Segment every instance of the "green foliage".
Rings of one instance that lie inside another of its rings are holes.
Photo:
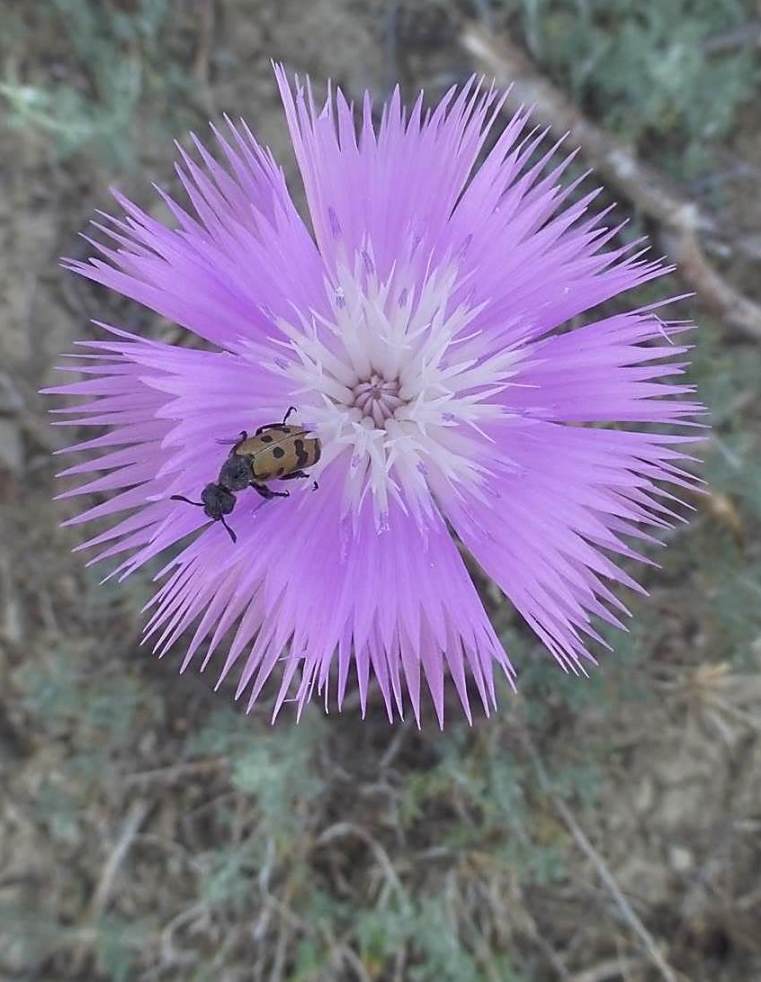
[[[361,957],[365,965],[383,965],[390,961],[398,951],[406,947],[414,939],[413,911],[409,902],[401,904],[396,901],[385,907],[376,907],[363,911],[357,925],[356,933]]]
[[[80,803],[76,795],[59,783],[49,778],[41,784],[36,802],[36,812],[41,822],[45,824],[53,841],[71,846],[78,843],[81,832],[79,825],[79,811]]]
[[[107,917],[100,920],[97,926],[95,948],[99,967],[111,982],[127,982],[135,977],[134,968],[140,949],[141,941],[145,934],[148,925],[142,922],[119,917]]]
[[[194,756],[218,755],[233,758],[239,754],[244,753],[253,737],[247,720],[228,706],[220,706],[213,709],[202,726],[188,738],[187,751]]]
[[[414,982],[479,982],[482,976],[473,957],[463,946],[459,937],[458,927],[452,911],[448,911],[444,901],[434,896],[421,902],[414,921],[414,941],[422,956],[423,964],[410,968],[409,977]]]
[[[710,163],[710,150],[733,128],[739,108],[754,98],[758,81],[757,63],[751,48],[724,55],[705,52],[704,41],[753,19],[753,5],[747,0],[650,0],[634,4],[629,0],[508,0],[506,7],[520,11],[527,42],[535,57],[609,128],[633,143],[651,141],[661,166],[664,162],[682,178],[698,173]]]
[[[312,982],[318,978],[321,970],[325,967],[326,957],[325,947],[318,944],[311,936],[300,940],[296,948],[293,969],[291,975],[293,982]]]
[[[747,427],[739,411],[750,395],[756,391],[761,373],[761,353],[757,347],[722,347],[719,343],[719,333],[709,330],[701,331],[700,344],[695,348],[692,372],[701,397],[710,408],[713,433],[712,441],[705,456],[704,477],[713,489],[736,498],[757,520],[761,520],[761,432],[758,427]]]
[[[410,950],[410,964],[404,977],[416,982],[478,982],[497,974],[505,982],[522,982],[505,954],[488,952],[492,975],[487,975],[479,959],[463,941],[456,911],[442,898],[427,896],[415,903],[409,900],[384,907],[361,911],[357,921],[356,934],[363,963],[372,971],[378,972],[385,966],[393,964],[395,956],[403,949]]]
[[[322,790],[321,782],[315,777],[312,755],[319,738],[319,727],[305,722],[303,726],[280,730],[257,739],[248,750],[234,761],[232,776],[233,785],[245,793],[254,795],[268,825],[281,836],[297,829],[306,816],[309,804]]]
[[[264,731],[254,730],[248,717],[226,710],[214,712],[207,725],[189,742],[192,754],[220,754],[229,760],[233,787],[256,800],[257,808],[267,827],[281,841],[296,831],[303,821],[312,800],[320,794],[322,785],[315,775],[313,753],[326,729],[324,719],[317,712],[308,710],[298,726],[284,725]]]
[[[75,729],[81,733],[85,746],[103,752],[121,747],[133,731],[136,716],[143,700],[144,689],[135,678],[119,670],[118,663],[112,664],[109,671],[102,674],[86,671],[81,660],[81,653],[72,647],[63,644],[47,660],[32,664],[21,672],[20,679],[26,706],[31,714],[41,722],[49,733],[60,736]]]
[[[753,648],[761,636],[761,562],[752,562],[737,568],[736,558],[711,569],[710,583],[707,589],[707,605],[706,618],[710,626],[711,659],[716,661],[729,660],[742,669],[758,670],[758,657]],[[709,574],[706,570],[703,575],[707,578]]]
[[[8,942],[0,935],[0,940],[4,942],[1,953],[4,958],[10,955],[21,964],[34,965],[44,960],[61,940],[64,932],[47,911],[39,909],[33,910],[20,910],[14,905],[0,901],[0,924],[7,933]]]
[[[712,435],[701,449],[704,461],[702,471],[714,502],[719,501],[734,512],[734,524],[725,523],[707,504],[703,516],[686,540],[685,561],[695,572],[694,581],[701,594],[705,615],[706,646],[712,661],[728,660],[746,668],[752,664],[752,646],[761,634],[761,566],[756,551],[748,548],[761,521],[761,428],[747,423],[742,410],[758,389],[758,381],[761,376],[761,352],[755,347],[726,347],[719,344],[720,335],[709,327],[701,332],[700,342],[695,349],[692,373],[701,396],[711,409]]]
[[[53,0],[34,11],[35,34],[50,39],[51,46],[63,42],[63,50],[56,53],[56,77],[49,74],[50,52],[41,52],[39,71],[32,78],[22,79],[9,69],[0,85],[0,96],[4,96],[10,111],[9,123],[16,128],[35,130],[46,137],[61,161],[80,151],[96,155],[121,168],[136,165],[134,150],[137,127],[165,126],[178,105],[187,105],[192,88],[188,74],[176,60],[167,58],[166,42],[173,23],[170,0],[138,0],[125,11],[116,0]],[[29,10],[8,15],[7,38],[25,38]],[[181,128],[185,121],[180,113],[173,122]]]
[[[200,900],[208,907],[218,907],[228,903],[238,907],[250,894],[250,881],[260,864],[260,858],[249,842],[242,845],[228,846],[222,845],[216,850],[207,854],[204,859],[204,876],[201,883]]]

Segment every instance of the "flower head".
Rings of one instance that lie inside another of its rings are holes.
[[[287,698],[302,708],[315,690],[340,706],[354,670],[364,711],[370,676],[376,677],[391,718],[409,703],[418,719],[423,682],[442,721],[445,675],[451,675],[468,717],[471,686],[487,710],[495,703],[494,669],[515,675],[466,571],[458,546],[465,548],[502,589],[564,668],[583,673],[596,617],[618,626],[623,606],[610,584],[638,587],[614,557],[638,557],[631,543],[677,518],[662,482],[690,488],[695,480],[682,470],[686,437],[653,432],[645,424],[689,424],[701,408],[674,378],[684,367],[671,359],[688,350],[673,341],[688,325],[661,321],[654,306],[596,317],[588,313],[607,300],[670,271],[636,244],[613,246],[618,230],[589,209],[596,191],[568,202],[578,183],[559,182],[573,154],[557,161],[557,144],[540,153],[546,133],[528,129],[528,112],[516,114],[477,165],[504,99],[472,82],[425,112],[420,98],[407,113],[395,91],[375,126],[370,96],[365,96],[359,122],[339,89],[316,109],[310,89],[292,88],[279,68],[277,77],[308,203],[312,233],[298,216],[279,168],[242,122],[214,132],[219,160],[195,139],[196,157],[182,151],[178,172],[190,203],[185,207],[161,193],[173,219],[170,228],[117,194],[125,217],[103,219],[96,257],[68,267],[176,321],[213,350],[165,344],[110,327],[73,366],[86,380],[48,391],[89,397],[70,412],[69,424],[106,427],[105,432],[70,449],[98,453],[63,474],[106,472],[65,494],[105,492],[110,496],[71,521],[120,516],[85,545],[100,548],[92,562],[121,554],[116,573],[124,577],[173,546],[145,633],[162,653],[192,627],[183,668],[204,648],[202,668],[227,637],[220,681],[240,663],[239,691],[251,707],[273,672],[279,681],[275,712]],[[322,449],[306,480],[261,482],[279,497],[265,501],[252,487],[224,500],[237,543],[206,513],[172,497],[195,498],[218,474],[238,434],[279,421],[291,405],[297,409],[288,422]]]

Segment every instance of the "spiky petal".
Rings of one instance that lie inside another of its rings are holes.
[[[692,425],[701,408],[678,378],[687,348],[674,342],[687,325],[662,322],[655,306],[594,318],[597,306],[670,270],[634,245],[613,245],[617,231],[589,209],[596,192],[573,198],[578,181],[563,187],[559,180],[572,157],[557,160],[557,144],[540,154],[546,133],[527,129],[528,113],[518,112],[476,166],[503,100],[472,82],[427,113],[419,99],[407,115],[395,91],[375,127],[370,98],[363,99],[359,127],[340,89],[318,111],[310,94],[276,72],[307,197],[314,236],[296,214],[279,168],[242,123],[214,133],[222,164],[195,139],[196,158],[182,152],[178,169],[190,209],[163,195],[175,221],[171,229],[117,194],[125,217],[103,219],[97,257],[68,267],[157,311],[211,344],[213,351],[166,345],[109,327],[71,367],[86,379],[48,391],[85,397],[67,423],[108,427],[105,433],[70,449],[98,452],[63,475],[103,473],[65,494],[105,492],[110,496],[71,522],[116,516],[112,526],[85,544],[99,548],[92,562],[120,555],[115,574],[124,577],[195,532],[163,570],[146,633],[162,654],[189,630],[184,668],[205,648],[202,668],[220,646],[226,649],[219,680],[235,669],[250,709],[273,672],[278,678],[275,712],[288,699],[302,708],[315,690],[340,706],[354,671],[364,712],[370,678],[376,677],[391,719],[409,702],[419,720],[423,680],[442,723],[445,675],[451,675],[468,717],[470,692],[477,692],[487,712],[496,700],[494,666],[513,681],[513,671],[469,579],[452,532],[505,592],[564,668],[584,672],[589,639],[600,640],[593,617],[619,626],[623,605],[610,586],[639,587],[614,559],[639,557],[632,544],[677,518],[663,482],[691,488],[684,445],[693,437],[652,432],[651,424]],[[299,407],[294,419],[321,439],[322,459],[310,473],[320,490],[292,482],[290,499],[265,502],[244,491],[231,517],[239,542],[171,495],[195,496],[217,473],[226,453],[217,441],[281,418],[290,404]]]

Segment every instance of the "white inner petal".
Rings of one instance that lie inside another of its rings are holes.
[[[385,281],[378,278],[369,248],[355,258],[354,268],[339,267],[336,282],[326,283],[331,309],[329,316],[301,313],[293,321],[279,320],[278,325],[288,340],[270,368],[291,378],[303,420],[318,434],[324,447],[320,469],[339,457],[346,460],[345,513],[356,514],[368,494],[372,495],[377,528],[386,528],[389,500],[393,498],[420,518],[432,509],[436,487],[469,485],[475,491],[488,480],[490,445],[479,424],[507,414],[492,398],[510,383],[523,352],[516,348],[489,353],[479,331],[470,326],[481,309],[452,301],[459,274],[454,263],[428,272],[424,280],[415,282],[411,270],[395,267]]]

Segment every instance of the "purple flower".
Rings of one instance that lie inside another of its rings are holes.
[[[672,340],[689,326],[660,320],[653,305],[576,324],[575,319],[623,292],[671,271],[637,244],[613,245],[618,231],[589,209],[597,190],[569,203],[578,182],[559,184],[573,154],[557,161],[557,144],[539,155],[546,133],[527,129],[528,112],[518,112],[477,166],[504,99],[471,82],[426,112],[420,98],[407,113],[396,90],[374,126],[371,99],[365,95],[358,127],[340,89],[316,109],[310,89],[291,88],[279,67],[277,77],[307,198],[313,235],[298,215],[277,164],[242,122],[214,132],[219,161],[195,139],[196,158],[183,152],[177,170],[191,205],[162,196],[174,219],[171,229],[116,193],[125,215],[95,225],[107,240],[89,262],[68,261],[68,267],[149,307],[208,343],[213,350],[168,345],[109,326],[74,367],[86,380],[47,391],[87,397],[67,423],[105,427],[105,433],[70,449],[98,454],[63,474],[106,472],[65,494],[105,493],[110,497],[71,520],[75,523],[119,515],[115,524],[86,543],[101,548],[93,561],[123,555],[116,573],[124,577],[171,548],[146,631],[161,653],[194,627],[182,669],[203,649],[202,668],[228,636],[220,681],[237,665],[250,710],[272,672],[280,682],[274,712],[288,699],[302,708],[315,691],[340,707],[354,671],[363,707],[374,674],[391,718],[409,702],[418,720],[423,684],[442,723],[445,675],[452,677],[468,719],[470,687],[488,712],[495,703],[494,666],[513,683],[514,672],[466,571],[454,535],[510,599],[565,670],[584,673],[589,638],[601,642],[591,615],[616,626],[625,608],[610,585],[640,589],[614,557],[640,558],[631,540],[655,541],[645,528],[670,526],[675,498],[657,482],[691,488],[697,480],[683,470],[685,437],[641,424],[696,424],[692,387],[665,380],[683,372],[685,348]],[[238,537],[171,495],[195,498],[218,474],[237,432],[278,421],[292,404],[292,420],[319,438],[323,454],[306,481],[272,484],[291,496],[266,502],[252,489],[240,491],[228,522]]]

